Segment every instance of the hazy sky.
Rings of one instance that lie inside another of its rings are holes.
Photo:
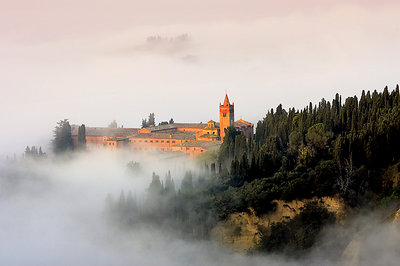
[[[68,118],[73,123],[84,123],[89,126],[105,126],[114,119],[125,127],[138,127],[142,118],[155,111],[157,123],[170,118],[180,122],[205,122],[211,119],[218,120],[218,103],[223,100],[225,90],[235,104],[235,116],[256,123],[267,111],[282,102],[285,108],[292,106],[299,108],[324,97],[330,100],[337,91],[344,96],[359,95],[362,89],[381,89],[387,84],[392,90],[400,79],[400,1],[317,0],[295,1],[244,1],[232,0],[216,1],[152,0],[148,1],[122,0],[107,1],[101,0],[72,1],[62,0],[2,0],[0,4],[0,123],[0,155],[16,153],[20,155],[26,145],[45,145],[49,143],[52,130],[58,120]],[[160,39],[148,39],[152,36],[160,36]]]

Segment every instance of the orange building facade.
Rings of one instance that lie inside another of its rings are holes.
[[[222,141],[225,135],[225,129],[226,129],[231,126],[234,125],[234,104],[231,105],[228,98],[227,94],[226,93],[223,105],[219,104],[220,122],[220,138]]]
[[[233,125],[237,130],[241,131],[248,137],[252,136],[254,129],[254,124],[240,119],[234,123],[234,104],[230,104],[227,94],[225,96],[224,103],[219,105],[220,117],[220,122],[218,123],[212,120],[206,123],[176,123],[149,127],[140,129],[138,128],[115,128],[93,127],[86,127],[86,146],[88,150],[99,149],[105,149],[113,151],[120,149],[126,149],[135,152],[162,152],[160,153],[172,152],[180,154],[185,154],[194,157],[199,155],[207,151],[218,149],[222,142],[226,128]],[[75,146],[78,146],[78,125],[72,125],[72,137]]]

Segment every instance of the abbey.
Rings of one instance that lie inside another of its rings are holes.
[[[223,104],[219,103],[220,123],[211,120],[206,123],[177,123],[155,126],[144,128],[118,128],[96,127],[86,127],[85,137],[87,149],[107,149],[111,150],[122,149],[127,149],[138,152],[173,152],[185,154],[193,157],[207,151],[219,148],[225,135],[225,131],[228,127],[233,126],[238,130],[242,132],[248,137],[252,135],[254,130],[254,125],[241,119],[234,122],[234,103],[231,104],[226,94]],[[72,136],[75,147],[79,145],[78,140],[78,135],[79,127],[76,125],[72,125]]]

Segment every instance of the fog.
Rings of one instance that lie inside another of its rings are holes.
[[[301,108],[322,98],[332,99],[337,92],[346,97],[360,94],[361,90],[381,90],[386,85],[392,88],[399,82],[400,66],[399,2],[391,0],[381,1],[360,0],[292,1],[181,1],[112,1],[59,1],[37,0],[34,4],[29,1],[3,0],[0,12],[0,83],[0,123],[5,130],[0,131],[0,156],[16,154],[28,145],[47,146],[53,129],[57,121],[68,117],[73,124],[85,124],[89,126],[106,126],[114,119],[125,127],[139,127],[142,119],[154,111],[157,123],[172,118],[177,122],[218,121],[218,103],[222,101],[226,90],[235,105],[235,116],[256,124],[270,109],[282,104],[284,108],[292,107]],[[153,36],[162,38],[159,42],[149,42]],[[179,39],[183,35],[187,35],[188,39]]]
[[[5,265],[163,265],[207,265],[216,264],[227,265],[247,263],[247,258],[229,251],[210,242],[203,241],[191,242],[177,238],[172,233],[142,225],[126,230],[119,229],[107,223],[103,213],[105,206],[105,200],[108,192],[118,196],[122,189],[132,191],[140,198],[144,196],[145,190],[151,181],[151,168],[160,173],[170,169],[173,176],[182,176],[185,170],[192,169],[193,164],[186,160],[175,160],[165,159],[157,162],[142,158],[133,158],[140,162],[144,170],[136,176],[127,172],[126,164],[131,158],[104,153],[102,154],[80,155],[74,158],[38,161],[24,160],[17,162],[3,162],[1,166],[0,189],[0,264]]]
[[[338,225],[328,227],[323,230],[315,247],[305,256],[298,260],[273,254],[265,255],[256,254],[250,255],[235,253],[228,248],[207,240],[193,240],[179,237],[175,232],[140,223],[128,228],[111,223],[104,215],[105,199],[109,193],[118,196],[121,190],[133,192],[139,201],[144,200],[151,178],[151,174],[154,170],[163,180],[164,173],[169,170],[179,189],[180,179],[186,170],[199,171],[194,163],[185,159],[157,158],[110,153],[88,153],[66,158],[35,160],[2,161],[0,168],[0,265],[7,265],[339,265],[396,265],[400,258],[398,244],[400,240],[400,232],[398,226],[382,222],[382,214],[365,211],[361,214],[347,220],[346,226]],[[127,170],[126,163],[131,160],[140,162],[141,172],[133,174]],[[351,248],[342,255],[344,249],[352,241]]]

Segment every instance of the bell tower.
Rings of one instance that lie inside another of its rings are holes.
[[[220,115],[220,137],[222,141],[225,135],[225,129],[229,127],[234,125],[234,103],[230,104],[227,94],[226,93],[225,98],[223,104],[220,103],[219,109]]]

